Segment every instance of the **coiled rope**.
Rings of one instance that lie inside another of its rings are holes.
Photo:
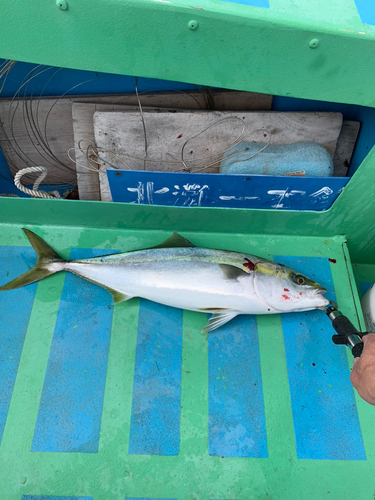
[[[39,186],[46,176],[47,176],[48,172],[47,168],[42,166],[36,166],[34,167],[28,167],[21,170],[17,172],[14,178],[14,183],[17,188],[24,193],[32,196],[33,197],[48,199],[61,199],[59,192],[55,190],[50,192],[43,191],[39,191]],[[21,183],[21,179],[24,175],[37,172],[41,173],[36,180],[33,185],[33,189],[28,189]]]

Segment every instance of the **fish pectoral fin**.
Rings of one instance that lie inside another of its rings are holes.
[[[114,304],[117,304],[124,301],[130,300],[134,296],[128,295],[123,293],[102,285],[100,285],[112,294],[114,302]]]
[[[230,309],[219,309],[215,312],[213,314],[208,321],[207,325],[202,329],[201,333],[207,333],[216,329],[228,322],[236,316],[238,315],[238,312]]]
[[[223,277],[227,280],[237,280],[239,277],[244,276],[248,276],[248,273],[237,267],[231,265],[225,264],[218,264],[223,273]]]

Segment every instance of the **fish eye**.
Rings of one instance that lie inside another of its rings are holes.
[[[293,281],[297,284],[300,285],[304,285],[305,283],[305,278],[301,275],[295,275],[295,273],[292,277]]]

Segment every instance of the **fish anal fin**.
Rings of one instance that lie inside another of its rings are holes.
[[[81,274],[75,270],[71,269],[69,269],[69,271],[83,278],[88,281],[97,285],[103,288],[109,292],[112,295],[114,303],[115,304],[125,301],[129,300],[134,297],[132,295],[121,292],[103,284],[93,279],[88,277]]]
[[[202,329],[201,333],[207,333],[216,329],[228,322],[236,316],[238,315],[238,312],[231,309],[216,309],[218,310],[211,309],[213,315],[209,319],[207,325]]]
[[[117,291],[108,287],[101,285],[104,288],[109,292],[110,292],[113,298],[114,302],[114,304],[117,304],[124,301],[130,300],[133,296],[125,294],[122,292]]]
[[[239,277],[248,276],[248,273],[237,267],[231,265],[225,264],[218,264],[223,273],[225,279],[228,280],[237,280]]]

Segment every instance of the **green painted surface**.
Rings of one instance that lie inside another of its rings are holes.
[[[373,431],[373,408],[356,398],[367,462],[297,460],[284,347],[280,316],[258,317],[258,329],[269,457],[265,459],[219,458],[208,455],[208,388],[207,339],[199,333],[206,319],[200,315],[185,311],[183,327],[181,442],[180,455],[167,457],[127,455],[139,301],[135,300],[116,306],[113,321],[99,450],[98,454],[31,453],[30,450],[64,278],[61,274],[39,283],[0,450],[1,495],[8,500],[20,500],[22,494],[91,496],[95,499],[121,500],[126,497],[196,499],[289,500],[321,498],[373,500],[375,485],[375,435]],[[142,0],[70,0],[67,11],[58,11],[54,1],[29,3],[13,0],[0,3],[2,26],[0,57],[22,61],[195,83],[235,89],[370,106],[375,107],[373,84],[375,73],[375,27],[362,25],[353,1],[270,0],[270,10],[211,0],[166,3]],[[25,245],[21,226],[33,227],[67,258],[71,248],[136,249],[177,230],[198,245],[245,251],[267,257],[275,254],[321,256],[338,259],[332,270],[340,308],[357,324],[362,321],[354,279],[375,280],[375,150],[371,151],[331,209],[323,213],[255,210],[179,208],[86,202],[0,198],[0,245]],[[352,272],[348,250],[342,247],[342,235],[346,236],[351,259],[357,264]],[[196,31],[187,29],[192,18],[200,23]],[[309,40],[319,38],[319,48],[310,49]]]
[[[20,500],[22,494],[91,496],[95,499],[122,500],[126,497],[196,499],[208,500],[214,498],[244,500],[258,499],[289,500],[323,498],[330,492],[330,498],[372,500],[375,487],[375,436],[373,432],[373,408],[357,398],[357,405],[367,458],[363,461],[298,460],[296,455],[285,354],[280,315],[257,317],[268,446],[268,459],[211,457],[208,453],[208,380],[207,337],[199,333],[205,322],[205,316],[198,313],[184,312],[181,396],[181,445],[179,456],[147,456],[127,455],[139,301],[135,299],[115,306],[112,328],[101,432],[98,453],[37,453],[30,450],[64,276],[60,273],[39,283],[20,363],[0,451],[1,495],[8,500]],[[183,233],[197,244],[246,251],[256,251],[260,256],[284,255],[323,256],[338,260],[331,268],[340,306],[356,325],[361,318],[358,296],[344,238],[314,238],[223,233]],[[130,249],[148,245],[163,238],[158,228],[148,230],[86,229],[45,225],[37,230],[64,256],[68,255],[71,247],[97,247]],[[17,225],[1,225],[1,245],[25,246],[25,238]]]
[[[0,41],[0,57],[22,61],[72,68],[148,77],[235,89],[329,101],[375,106],[373,83],[375,76],[375,27],[362,24],[353,0],[318,1],[298,0],[271,0],[269,9],[215,0],[174,1],[130,0],[69,0],[67,10],[59,10],[54,2],[24,2],[20,0],[1,2],[2,35]],[[309,48],[309,40],[318,38],[321,44],[315,49]],[[192,19],[200,24],[194,32],[187,27]]]

